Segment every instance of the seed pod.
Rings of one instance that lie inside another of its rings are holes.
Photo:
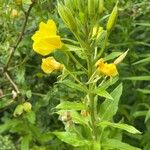
[[[27,112],[31,111],[32,106],[31,103],[27,102],[26,101],[23,105],[23,109],[26,113]]]
[[[109,31],[112,30],[113,26],[114,27],[117,17],[118,13],[118,10],[117,3],[113,9],[112,13],[111,13],[108,21],[107,24],[106,28],[108,32]]]
[[[63,20],[70,29],[75,32],[77,29],[77,25],[75,21],[75,19],[72,14],[69,8],[68,8],[62,4],[58,3],[58,10],[59,14]]]
[[[21,105],[17,105],[17,107],[16,107],[14,112],[13,115],[15,117],[20,116],[23,112],[23,105],[19,104]]]
[[[104,0],[99,0],[99,11],[98,11],[101,15],[103,13],[104,7]]]

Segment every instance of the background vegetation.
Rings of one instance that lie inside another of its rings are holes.
[[[69,99],[73,100],[79,97],[75,92],[59,85],[55,84],[60,73],[54,73],[50,75],[46,75],[40,70],[41,56],[37,56],[32,49],[32,42],[31,37],[41,21],[46,21],[50,18],[54,19],[58,24],[60,35],[64,37],[73,37],[60,18],[57,11],[55,0],[40,0],[33,6],[28,19],[26,28],[24,32],[23,37],[8,65],[10,53],[16,44],[19,35],[21,31],[26,17],[23,11],[28,11],[30,2],[31,1],[25,0],[22,7],[12,0],[1,0],[0,3],[0,135],[0,150],[14,150],[19,149],[26,150],[30,145],[30,149],[35,150],[58,150],[73,149],[72,147],[65,144],[55,137],[51,135],[51,131],[63,130],[64,126],[58,118],[59,116],[53,113],[54,107],[63,99]],[[123,119],[125,123],[132,125],[142,132],[142,135],[133,135],[125,133],[123,135],[123,141],[130,144],[145,150],[150,150],[150,81],[150,36],[150,9],[149,0],[120,0],[119,7],[119,14],[116,26],[111,34],[107,47],[107,51],[106,55],[112,52],[114,56],[118,55],[121,52],[129,49],[129,52],[124,62],[119,67],[119,74],[124,86],[123,94],[120,101],[118,113],[115,117],[115,120]],[[32,105],[32,111],[16,118],[13,115],[15,107],[23,101],[29,101]],[[111,11],[117,0],[105,0],[105,9],[104,20]],[[21,94],[16,95],[13,88],[17,88]],[[59,58],[59,54],[55,55]]]

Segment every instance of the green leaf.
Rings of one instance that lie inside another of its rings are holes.
[[[130,125],[121,123],[113,123],[105,121],[98,123],[98,126],[106,127],[109,126],[120,129],[124,130],[130,133],[135,134],[140,133],[138,134],[142,133],[139,131],[134,127]]]
[[[78,84],[75,83],[70,80],[64,80],[60,82],[58,82],[64,84],[69,87],[75,89],[79,91],[86,92],[87,92],[87,90],[85,86]]]
[[[142,63],[143,65],[143,63],[146,64],[150,62],[150,57],[146,58],[145,58],[134,63],[131,65],[137,65]]]
[[[112,96],[114,100],[113,101],[107,100],[106,100],[101,104],[99,114],[101,121],[105,120],[106,121],[111,120],[114,115],[115,115],[118,109],[118,103],[122,93],[122,84],[119,84],[113,91],[111,94],[111,96]]]
[[[150,94],[150,89],[138,89],[136,90],[144,94]]]
[[[23,3],[27,5],[29,5],[33,2],[30,0],[23,0]]]
[[[25,117],[27,118],[30,123],[34,124],[36,120],[36,117],[35,112],[31,111],[27,113],[26,113]]]
[[[108,86],[111,86],[117,82],[119,78],[118,76],[111,78],[103,83],[101,86],[101,88],[102,88],[106,90],[108,88],[110,87]]]
[[[105,57],[104,58],[105,61],[111,60],[115,58],[116,58],[122,54],[122,52],[112,52],[112,53],[108,55]]]
[[[93,143],[92,141],[92,150],[101,150],[101,147],[100,142],[98,142],[94,141]]]
[[[113,97],[105,90],[101,88],[99,88],[95,90],[92,92],[102,97],[104,97],[108,99],[113,100]]]
[[[80,138],[80,136],[75,133],[71,132],[54,132],[52,133],[58,137],[56,138],[58,138],[62,141],[75,147],[83,146],[91,144],[90,142],[82,138]]]
[[[150,116],[150,109],[149,109],[146,114],[145,121],[145,123],[149,120]]]
[[[135,80],[140,81],[149,81],[150,80],[150,76],[135,76],[133,77],[125,77],[121,79],[126,80],[130,80],[137,81]]]
[[[29,150],[29,144],[31,139],[31,135],[27,135],[23,137],[21,141],[21,150]]]
[[[51,132],[46,132],[48,133],[42,133],[40,137],[39,138],[40,142],[43,143],[48,142],[52,140],[54,136]]]
[[[26,95],[29,100],[32,96],[32,92],[33,91],[30,90],[26,91]]]
[[[141,150],[141,149],[130,145],[126,143],[124,143],[118,140],[114,139],[107,139],[109,140],[104,140],[106,141],[102,143],[102,147],[106,149],[111,149],[126,150]]]
[[[84,110],[86,108],[85,104],[77,102],[73,102],[65,101],[63,102],[62,102],[58,105],[55,107],[58,109],[71,110]]]
[[[76,111],[71,111],[71,113],[72,121],[77,124],[87,125],[88,127],[88,119],[85,117],[81,116],[81,114],[80,114]]]

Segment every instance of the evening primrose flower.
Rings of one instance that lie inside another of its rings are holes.
[[[55,60],[53,57],[46,57],[48,58],[44,58],[42,59],[42,63],[41,67],[44,72],[48,74],[50,74],[52,72],[56,70],[60,70],[63,69],[63,65]]]
[[[35,33],[32,37],[33,42],[34,40],[33,46],[33,50],[38,53],[44,56],[48,55],[49,54],[54,51],[54,50],[58,48],[58,49],[62,47],[62,43],[60,38],[61,37],[56,34],[56,32],[57,30],[55,22],[52,20],[48,20],[47,23],[41,22],[39,26],[39,30],[35,32]]]
[[[97,68],[99,72],[107,76],[113,77],[111,76],[116,76],[118,73],[116,66],[114,63],[109,63],[111,64],[104,63],[104,61],[101,57],[101,59],[97,61],[96,66],[99,68]]]

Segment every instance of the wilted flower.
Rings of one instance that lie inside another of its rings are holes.
[[[48,57],[43,59],[42,58],[42,63],[41,67],[44,72],[48,74],[54,71],[55,70],[61,70],[63,67],[63,65],[58,62],[52,57]]]
[[[109,63],[111,64],[104,63],[104,61],[101,57],[101,59],[97,61],[96,66],[98,67],[98,71],[103,74],[107,76],[113,77],[111,76],[116,76],[118,73],[116,66],[114,63]]]
[[[33,46],[34,51],[44,56],[49,54],[55,50],[55,49],[60,48],[62,47],[62,43],[60,37],[61,36],[56,35],[56,30],[57,30],[55,22],[52,20],[48,20],[48,22],[47,23],[41,22],[39,26],[39,30],[32,36],[32,40],[34,41]]]

